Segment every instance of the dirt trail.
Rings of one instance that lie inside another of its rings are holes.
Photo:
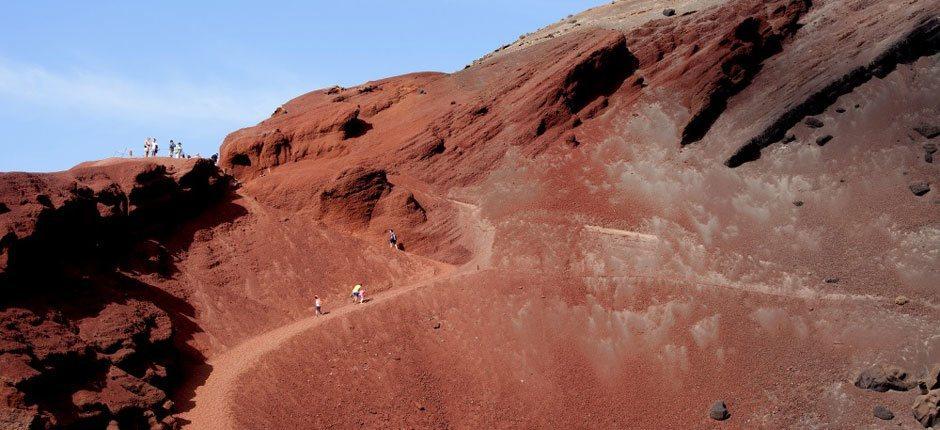
[[[435,262],[433,268],[437,273],[430,277],[411,284],[379,293],[367,298],[366,304],[349,304],[328,310],[326,315],[319,317],[312,315],[253,337],[209,360],[212,370],[205,384],[196,389],[193,401],[196,406],[179,416],[190,423],[184,427],[192,429],[232,429],[236,428],[233,418],[231,400],[239,376],[263,360],[264,356],[276,350],[292,338],[317,327],[322,323],[357,312],[368,310],[372,301],[385,301],[416,290],[455,275],[456,267]]]

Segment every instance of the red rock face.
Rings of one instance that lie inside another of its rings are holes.
[[[851,428],[877,425],[872,405],[890,408],[901,426],[919,426],[935,404],[917,396],[919,384],[933,390],[939,351],[936,294],[938,235],[933,162],[939,68],[935,2],[697,0],[670,4],[676,14],[664,14],[658,1],[613,2],[550,25],[494,52],[456,73],[420,73],[310,92],[285,103],[260,124],[231,133],[222,144],[220,166],[241,185],[229,193],[227,178],[206,164],[94,162],[57,175],[4,175],[0,184],[0,220],[8,232],[0,243],[0,284],[13,293],[2,313],[3,423],[51,422],[61,426],[189,424],[193,428],[580,428],[711,428],[710,407],[723,404],[723,425],[742,428]],[[353,304],[348,294],[355,284],[363,285],[369,302]],[[313,316],[313,295],[322,298],[327,315]],[[386,242],[389,228],[398,233],[397,251]],[[89,369],[78,379],[64,376],[73,368]]]
[[[166,398],[166,391],[179,383],[179,353],[173,345],[173,318],[183,318],[180,299],[162,298],[146,290],[154,288],[132,278],[129,273],[152,273],[158,277],[170,275],[174,270],[162,241],[166,232],[225,197],[229,191],[228,179],[206,160],[160,162],[115,160],[82,165],[66,172],[51,174],[1,174],[0,182],[3,198],[18,197],[2,220],[6,234],[2,249],[5,258],[0,277],[5,297],[2,318],[0,373],[4,378],[5,407],[0,413],[6,428],[35,428],[52,427],[101,428],[114,419],[129,427],[146,423],[145,411],[157,411]]]

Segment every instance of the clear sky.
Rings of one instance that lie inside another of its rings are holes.
[[[146,136],[156,136],[164,152],[170,139],[183,140],[187,152],[212,155],[228,132],[259,122],[286,100],[314,89],[336,84],[348,86],[374,79],[416,71],[455,71],[493,49],[563,17],[606,2],[595,0],[486,0],[204,1],[73,1],[32,0],[4,2],[0,24],[0,171],[50,171],[67,169],[78,162],[112,156],[129,147],[138,156]]]

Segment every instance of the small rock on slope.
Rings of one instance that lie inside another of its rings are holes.
[[[730,418],[730,414],[724,401],[716,401],[711,407],[709,411],[709,417],[715,420],[722,421]]]
[[[824,126],[823,122],[817,118],[813,117],[807,117],[804,121],[804,123],[808,126],[812,128],[820,128]]]
[[[879,405],[874,407],[873,411],[873,415],[878,418],[886,421],[894,419],[895,415],[886,407],[882,405]]]
[[[818,137],[816,140],[816,144],[819,146],[823,146],[829,142],[833,137],[832,135],[825,135]]]
[[[673,16],[677,13],[676,12],[674,9],[670,8],[668,9],[663,10],[663,15],[669,17],[669,16]]]
[[[929,183],[922,181],[918,182],[911,183],[909,188],[912,193],[916,196],[922,196],[926,194],[930,191],[930,187]]]

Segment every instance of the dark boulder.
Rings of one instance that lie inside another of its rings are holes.
[[[662,14],[665,16],[670,17],[675,15],[676,13],[676,11],[674,9],[670,8],[663,10]]]
[[[894,419],[895,415],[886,407],[882,405],[879,405],[874,407],[873,411],[873,415],[878,418],[884,420],[888,421]]]
[[[916,196],[922,196],[926,194],[930,191],[930,187],[929,183],[922,181],[910,184],[909,188],[912,193]]]
[[[804,123],[808,126],[812,128],[820,128],[824,126],[824,123],[820,120],[814,117],[807,117],[804,121]]]
[[[827,144],[833,137],[832,135],[825,135],[818,137],[816,140],[816,144],[820,146],[823,146]]]
[[[880,392],[886,392],[890,390],[901,391],[907,391],[916,386],[917,383],[906,370],[894,365],[885,365],[876,365],[862,371],[856,379],[855,386],[859,388]]]
[[[724,401],[716,401],[711,407],[709,411],[709,417],[715,420],[720,421],[726,420],[730,418],[730,414]]]

